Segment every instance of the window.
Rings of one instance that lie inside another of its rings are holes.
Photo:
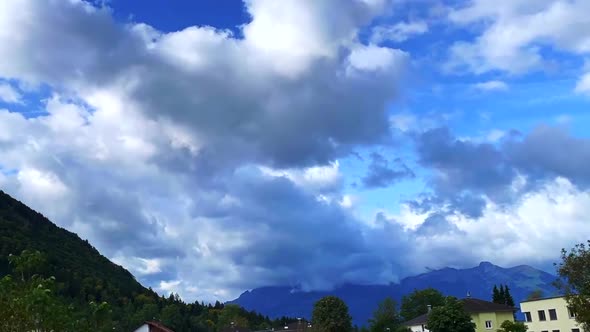
[[[532,322],[532,320],[531,313],[529,312],[524,312],[525,320],[527,322]]]
[[[575,328],[570,331],[574,332],[579,332],[581,331],[577,328]]]
[[[573,310],[572,308],[568,307],[568,315],[570,319],[572,319],[576,318],[576,314]]]
[[[560,332],[560,330],[552,330],[552,332]]]
[[[547,310],[549,311],[550,320],[557,320],[557,314],[555,309],[551,309]]]
[[[493,325],[492,327],[492,321],[490,320],[486,320],[485,323],[485,328],[488,329],[492,329]]]
[[[539,310],[538,312],[539,320],[542,321],[546,321],[546,317],[545,312],[544,310]],[[549,332],[547,331],[542,331],[545,332]]]

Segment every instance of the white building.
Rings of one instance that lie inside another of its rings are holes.
[[[528,332],[584,332],[575,319],[575,313],[570,310],[564,297],[552,297],[521,302],[520,306],[525,318],[525,323],[528,327]]]

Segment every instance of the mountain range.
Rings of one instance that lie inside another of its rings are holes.
[[[406,278],[395,284],[383,285],[344,285],[329,291],[302,291],[288,287],[263,287],[244,292],[236,299],[230,302],[272,317],[286,316],[310,318],[313,305],[317,300],[326,295],[334,295],[343,299],[349,307],[354,323],[360,326],[365,325],[380,301],[387,297],[391,297],[399,303],[403,296],[413,291],[431,287],[439,290],[444,294],[464,298],[469,294],[473,297],[491,301],[493,286],[504,284],[510,286],[510,291],[517,305],[535,290],[541,290],[544,295],[552,295],[556,293],[556,289],[552,284],[557,277],[541,270],[525,265],[508,268],[499,267],[489,262],[482,262],[476,267],[464,269],[445,268]]]

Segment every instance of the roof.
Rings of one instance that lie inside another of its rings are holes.
[[[515,308],[504,304],[500,304],[482,300],[473,298],[466,298],[461,300],[463,302],[465,310],[469,313],[495,312],[514,312]]]
[[[174,332],[174,331],[166,327],[160,323],[158,322],[152,321],[148,321],[144,323],[147,324],[150,328],[150,332]]]
[[[560,298],[564,298],[566,296],[562,295],[558,295],[554,296],[540,298],[527,300],[521,301],[521,303],[531,302],[547,300]]]
[[[463,304],[465,311],[471,314],[489,312],[512,312],[517,309],[503,304],[499,304],[491,302],[473,298],[466,298],[461,300]],[[404,323],[405,326],[416,326],[421,325],[426,323],[428,319],[428,313],[427,313],[410,320]]]
[[[417,326],[421,325],[426,324],[426,323],[428,319],[428,313],[427,313],[410,320],[404,323],[405,326]]]

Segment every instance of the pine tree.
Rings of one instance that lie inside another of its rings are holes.
[[[495,303],[501,303],[500,294],[497,285],[494,285],[492,298],[492,302]]]
[[[505,285],[501,285],[499,291],[499,302],[497,303],[504,304],[506,303],[506,292],[504,286]]]
[[[510,290],[508,286],[506,284],[505,289],[505,304],[511,307],[514,307],[515,305],[514,301],[510,293]]]

